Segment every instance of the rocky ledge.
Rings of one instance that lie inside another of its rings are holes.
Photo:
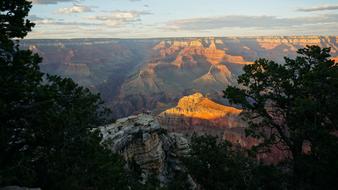
[[[142,177],[144,182],[151,176],[157,176],[160,182],[163,184],[170,182],[178,172],[182,172],[184,168],[180,158],[189,154],[189,146],[188,141],[182,134],[174,133],[168,133],[165,129],[161,128],[154,116],[147,114],[138,114],[140,115],[131,116],[117,120],[115,123],[105,126],[99,128],[103,136],[103,143],[114,152],[120,154],[126,160],[128,164],[135,163],[139,166],[142,171]],[[189,176],[189,182],[194,190],[194,183]]]

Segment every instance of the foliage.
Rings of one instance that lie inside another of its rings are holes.
[[[0,172],[0,186],[15,185],[34,187],[40,187],[44,189],[127,189],[128,185],[123,167],[124,163],[118,156],[113,154],[107,149],[100,145],[101,139],[99,133],[94,131],[96,127],[106,122],[105,118],[107,111],[103,106],[99,95],[92,94],[89,90],[79,86],[70,79],[63,79],[57,76],[44,75],[40,70],[39,64],[42,60],[39,56],[28,50],[20,50],[13,38],[24,38],[34,25],[29,20],[25,19],[31,7],[31,3],[24,0],[2,0],[0,4],[0,63]]]
[[[191,184],[188,183],[188,175],[187,173],[182,171],[183,172],[178,172],[174,177],[174,178],[167,186],[167,190],[187,190],[191,189]]]
[[[211,190],[244,189],[282,189],[283,187],[282,175],[279,171],[272,167],[259,164],[255,159],[249,157],[245,151],[232,147],[230,143],[226,141],[218,143],[216,137],[206,136],[193,136],[191,142],[191,155],[185,159],[185,164],[187,167],[189,172],[197,183],[201,185],[202,189]]]
[[[254,64],[244,66],[244,74],[238,77],[238,82],[241,88],[235,87],[226,88],[225,95],[232,103],[240,104],[245,111],[246,119],[249,123],[248,135],[260,138],[264,141],[260,146],[268,149],[273,145],[285,150],[285,154],[290,154],[289,165],[291,179],[289,188],[298,189],[316,189],[320,188],[329,189],[337,184],[338,170],[338,151],[336,131],[338,127],[336,112],[338,105],[338,67],[330,57],[330,48],[321,48],[317,46],[308,46],[297,51],[299,55],[295,59],[285,58],[285,64],[280,64],[264,59],[257,60]]]

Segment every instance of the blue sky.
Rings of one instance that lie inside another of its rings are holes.
[[[221,0],[33,0],[33,6],[29,18],[37,24],[33,31],[27,38],[140,38],[173,37],[214,36],[255,36],[288,35],[338,35],[338,0]]]

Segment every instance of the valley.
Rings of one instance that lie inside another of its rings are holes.
[[[337,115],[338,97],[338,3],[331,1],[227,1],[160,1],[126,0],[122,1],[58,0],[3,0],[0,4],[0,124],[0,190],[227,190],[330,190],[338,185],[338,119]]]
[[[100,93],[107,106],[112,109],[114,118],[119,118],[145,111],[151,111],[156,115],[174,106],[181,97],[199,92],[212,100],[224,105],[229,104],[222,96],[222,91],[229,85],[236,85],[236,78],[241,72],[243,65],[251,64],[258,58],[267,58],[282,63],[285,56],[294,57],[297,49],[309,45],[318,45],[322,47],[331,47],[332,58],[337,60],[338,54],[338,37],[306,36],[277,37],[215,37],[193,38],[145,39],[81,39],[59,40],[23,40],[23,47],[28,48],[40,54],[44,58],[41,68],[45,72],[72,78],[78,83],[89,88],[94,92]]]
[[[298,49],[310,45],[318,45],[322,47],[331,47],[332,60],[338,61],[338,37],[302,36],[294,37],[245,37],[221,38],[216,37],[196,38],[147,39],[85,39],[63,40],[26,40],[24,46],[39,54],[44,58],[41,68],[47,73],[70,77],[80,84],[87,87],[96,93],[100,93],[106,105],[112,110],[114,118],[121,118],[142,113],[151,113],[162,127],[172,133],[182,133],[190,137],[192,133],[213,135],[245,148],[250,148],[258,143],[257,139],[245,136],[245,128],[247,124],[241,119],[241,112],[240,108],[231,107],[223,95],[223,90],[229,85],[236,85],[237,76],[241,74],[243,65],[252,64],[257,58],[266,58],[283,64],[283,57],[295,57]],[[280,151],[273,149],[273,154],[261,154],[259,158],[271,163],[284,157]]]

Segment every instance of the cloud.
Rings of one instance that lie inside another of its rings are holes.
[[[63,2],[77,2],[80,0],[28,0],[34,3],[35,4],[55,4]],[[141,0],[129,0],[127,1],[134,2],[143,1]]]
[[[48,25],[47,28],[54,26],[69,26],[74,25],[83,27],[87,27],[98,26],[102,28],[120,27],[124,26],[125,27],[132,23],[139,23],[141,20],[141,16],[151,14],[151,13],[144,11],[135,11],[137,10],[123,11],[117,10],[115,11],[110,11],[105,14],[83,17],[83,21],[69,21],[61,19],[50,18],[46,17],[41,17],[34,15],[30,15],[29,18],[32,22],[36,23],[38,28],[39,27],[44,25]],[[83,10],[73,9],[62,9],[61,13],[75,13],[80,12]]]
[[[35,15],[31,15],[27,18],[29,19],[39,27],[43,25],[56,26],[98,26],[101,24],[90,22],[73,22],[65,21],[62,19],[45,18],[39,17]]]
[[[63,14],[67,14],[78,13],[91,12],[93,11],[91,7],[83,5],[76,5],[76,4],[71,7],[61,8],[57,10],[57,13]]]
[[[69,26],[65,27],[59,26],[57,27],[53,27],[53,29],[51,30],[42,30],[44,29],[34,30],[32,32],[28,34],[28,38],[42,39],[60,39],[81,38],[102,38],[123,37],[118,35],[131,33],[133,32],[132,30],[124,29],[106,29],[98,33],[98,29],[96,28],[86,28],[75,26]]]
[[[334,23],[338,25],[338,14],[328,14],[324,15],[315,16],[307,17],[299,17],[283,18],[272,16],[243,16],[239,15],[231,16],[211,17],[197,18],[177,20],[167,23],[166,29],[179,30],[196,31],[200,31],[213,29],[234,28],[259,28],[263,29],[280,28],[285,28],[293,26],[311,25],[315,24],[328,23]]]
[[[88,17],[91,20],[98,21],[110,26],[119,26],[126,23],[129,23],[141,21],[141,16],[151,14],[151,13],[143,11],[121,11],[117,10],[119,11],[113,11],[108,14]]]
[[[36,15],[29,15],[28,18],[29,20],[34,21],[40,20],[43,19],[43,18]]]
[[[319,6],[307,8],[301,8],[297,9],[297,11],[306,12],[324,11],[329,10],[338,10],[338,5],[321,5]]]
[[[74,2],[77,0],[29,0],[35,4],[56,4],[60,2]]]

